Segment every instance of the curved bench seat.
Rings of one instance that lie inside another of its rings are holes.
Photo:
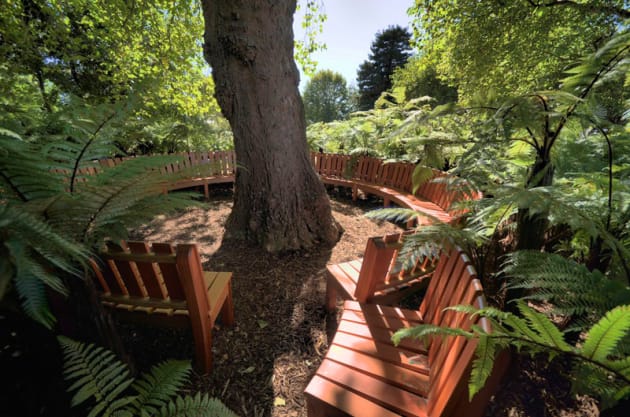
[[[165,187],[166,191],[170,191],[200,186],[203,186],[205,199],[210,199],[209,188],[209,184],[234,183],[235,179],[235,175],[217,175],[215,176],[196,177],[184,179],[169,183]]]
[[[376,195],[384,199],[384,207],[388,207],[392,202],[399,206],[404,207],[426,214],[428,216],[418,216],[417,221],[419,225],[432,223],[434,219],[446,223],[452,223],[457,217],[453,216],[437,204],[433,202],[403,191],[388,187],[356,181],[355,186],[365,192]]]
[[[463,210],[454,210],[450,207],[458,201],[482,198],[479,192],[470,193],[459,187],[454,187],[448,184],[450,177],[442,171],[433,170],[433,177],[425,182],[413,193],[412,179],[416,165],[409,162],[387,162],[378,158],[363,156],[355,158],[348,155],[330,154],[312,152],[310,158],[315,170],[324,184],[351,188],[354,201],[358,198],[359,191],[381,197],[386,208],[392,203],[426,214],[426,216],[420,215],[409,223],[430,224],[436,220],[441,222],[452,223],[463,214]],[[209,196],[209,184],[230,183],[235,182],[236,158],[234,151],[209,152],[191,152],[179,154],[180,160],[167,164],[158,170],[161,174],[178,176],[176,180],[164,183],[164,192],[199,186],[203,187],[206,200]],[[92,175],[103,169],[117,165],[127,158],[102,159],[92,166],[83,167],[79,170],[82,175]]]

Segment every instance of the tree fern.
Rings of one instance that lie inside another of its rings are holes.
[[[473,314],[488,318],[492,324],[492,331],[488,333],[479,326],[473,326],[470,332],[454,328],[444,328],[429,324],[401,330],[395,333],[391,340],[398,344],[403,337],[419,338],[434,337],[438,335],[478,338],[469,385],[469,393],[471,398],[484,386],[486,379],[490,375],[496,353],[504,347],[510,345],[531,354],[546,354],[550,361],[559,356],[567,357],[572,361],[573,367],[570,376],[574,392],[598,396],[602,402],[602,408],[608,408],[630,395],[630,358],[627,351],[623,346],[630,332],[630,305],[619,306],[607,312],[605,316],[591,327],[584,339],[574,346],[566,341],[562,332],[558,330],[549,318],[528,306],[522,301],[517,301],[519,315],[490,307],[477,310],[471,306],[457,306],[448,308],[462,313]]]
[[[72,400],[73,407],[90,402],[91,406],[88,417],[108,416],[143,417],[147,416],[180,417],[237,417],[218,400],[199,393],[193,396],[177,396],[178,391],[182,388],[188,377],[191,369],[189,361],[167,361],[153,367],[149,373],[141,375],[136,381],[132,378],[126,366],[115,358],[112,352],[91,344],[87,345],[61,336],[57,338],[64,352],[64,378],[71,384],[67,391],[74,393]]]
[[[158,213],[190,205],[189,196],[182,193],[167,195],[162,194],[170,182],[178,178],[159,173],[158,168],[176,160],[180,157],[135,158],[113,168],[99,169],[86,176],[85,167],[94,166],[94,159],[110,156],[113,149],[114,124],[121,112],[114,106],[86,106],[72,106],[73,112],[50,116],[60,118],[59,131],[44,138],[30,138],[28,142],[12,132],[0,128],[0,187],[5,204],[0,207],[0,228],[2,239],[0,269],[3,273],[0,279],[0,299],[11,293],[10,289],[15,289],[27,314],[49,327],[55,322],[46,302],[46,286],[65,294],[61,276],[78,275],[80,265],[90,250],[99,245],[104,237],[115,239],[125,238],[128,228]]]
[[[62,271],[71,275],[78,275],[77,265],[84,261],[87,257],[87,251],[81,246],[57,233],[45,222],[39,217],[24,209],[20,210],[9,205],[4,206],[0,205],[0,232],[2,236],[2,243],[0,261],[0,268],[3,272],[0,276],[0,299],[4,298],[13,281],[25,312],[33,318],[49,328],[53,325],[54,319],[49,310],[46,293],[46,285],[59,293],[65,294],[66,290],[56,271]]]
[[[206,394],[197,393],[195,396],[178,397],[160,410],[158,417],[198,417],[202,416],[219,417],[236,417],[236,414],[231,411],[222,403],[218,399],[210,397]]]
[[[611,280],[598,270],[589,271],[585,266],[556,254],[527,251],[518,251],[507,256],[503,268],[503,272],[511,277],[509,283],[510,287],[527,289],[528,293],[525,298],[550,301],[556,313],[570,315],[592,314],[596,317],[601,317],[607,311],[619,305],[630,304],[630,289],[621,282],[616,280]]]

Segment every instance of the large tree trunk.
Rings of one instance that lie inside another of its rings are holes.
[[[227,236],[255,241],[271,252],[308,248],[317,243],[333,244],[339,239],[340,229],[331,214],[329,198],[310,162],[305,132],[304,110],[298,89],[299,76],[293,57],[293,36],[292,25],[296,0],[203,0],[202,5],[205,19],[204,54],[211,67],[215,83],[215,95],[224,115],[229,121],[233,132],[238,166],[235,188],[234,207],[227,226]]]

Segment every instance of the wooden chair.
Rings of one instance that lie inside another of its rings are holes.
[[[401,299],[408,294],[427,286],[427,280],[433,268],[434,260],[427,258],[419,260],[415,265],[405,269],[403,262],[398,257],[404,236],[410,234],[406,232],[378,237],[372,237],[368,239],[364,255],[362,259],[327,266],[326,307],[330,312],[335,309],[338,294],[343,300],[352,300],[362,302],[378,302],[384,304],[391,304]]]
[[[123,242],[120,246],[110,242],[105,250],[100,253],[101,263],[91,261],[101,293],[101,300],[104,305],[114,310],[119,318],[166,326],[191,326],[194,339],[197,368],[206,373],[210,372],[212,365],[212,331],[217,318],[221,313],[223,323],[231,326],[234,322],[234,317],[231,287],[232,272],[209,272],[202,269],[196,244],[180,244],[175,248],[169,243],[154,243],[151,247],[145,242]]]
[[[460,337],[436,337],[427,345],[417,340],[405,339],[396,347],[390,339],[397,330],[425,323],[469,329],[475,324],[490,332],[489,322],[476,316],[472,321],[468,315],[443,310],[446,306],[466,304],[480,308],[485,306],[482,288],[466,255],[455,250],[442,256],[439,261],[419,310],[410,310],[346,300],[340,324],[323,361],[305,390],[309,417],[359,416],[363,417],[424,416],[434,417],[455,416],[477,417],[481,416],[507,365],[508,356],[502,355],[495,364],[494,370],[484,389],[469,402],[467,385],[477,340]]]

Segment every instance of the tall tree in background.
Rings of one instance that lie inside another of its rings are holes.
[[[434,65],[423,57],[412,57],[404,66],[396,69],[392,77],[392,89],[400,88],[404,89],[404,95],[406,100],[428,96],[434,99],[433,105],[437,105],[454,102],[458,100],[457,88],[448,85],[438,77],[437,72]]]
[[[308,124],[319,122],[329,122],[344,119],[350,110],[349,98],[349,94],[345,78],[341,74],[328,70],[324,70],[316,73],[307,83],[304,91],[303,98],[305,110],[306,120]]]
[[[332,216],[328,196],[310,161],[306,139],[304,111],[298,88],[299,75],[293,57],[293,17],[296,7],[296,0],[202,0],[205,21],[204,46],[205,57],[212,67],[217,100],[234,133],[235,150],[239,166],[235,187],[234,206],[227,225],[228,236],[257,242],[270,252],[308,248],[319,242],[332,245],[339,237],[339,227]]]
[[[371,52],[368,59],[361,64],[359,68],[357,77],[358,87],[360,95],[359,100],[359,110],[367,110],[371,109],[381,93],[391,88],[392,84],[391,78],[395,69],[404,65],[411,55],[411,48],[410,44],[411,34],[407,29],[399,26],[390,26],[386,30],[377,33],[374,41],[371,46]]]

